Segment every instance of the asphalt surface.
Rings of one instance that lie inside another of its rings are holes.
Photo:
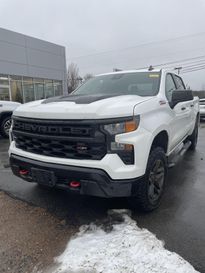
[[[199,142],[196,152],[187,152],[174,168],[170,169],[168,174],[167,185],[160,208],[153,212],[148,214],[144,214],[137,211],[133,212],[132,216],[136,221],[140,227],[144,227],[157,235],[157,237],[165,242],[165,247],[171,251],[175,251],[194,266],[196,270],[205,273],[205,197],[205,141],[204,137],[205,133],[205,123],[201,125],[199,136]],[[8,157],[7,152],[9,144],[7,140],[0,139],[0,190],[6,192],[11,196],[36,206],[44,208],[61,219],[65,219],[68,227],[73,226],[77,227],[83,224],[87,224],[93,221],[101,221],[106,215],[108,208],[129,208],[126,199],[114,199],[110,200],[72,195],[66,192],[58,190],[43,190],[34,185],[19,179],[13,175],[8,167]]]

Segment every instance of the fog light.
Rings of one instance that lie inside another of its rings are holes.
[[[114,151],[133,151],[134,148],[132,144],[124,144],[115,142],[111,142],[111,150]]]
[[[126,165],[133,164],[134,164],[134,146],[131,144],[124,144],[115,142],[111,142],[111,147],[110,152],[112,153],[116,153]]]
[[[118,150],[124,150],[125,148],[125,144],[115,142],[111,142],[111,150],[115,151]]]

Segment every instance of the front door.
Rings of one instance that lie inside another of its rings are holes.
[[[190,116],[190,107],[188,107],[187,102],[181,102],[176,105],[173,109],[170,106],[169,113],[171,118],[170,119],[170,125],[169,123],[171,137],[170,135],[170,149],[173,149],[176,145],[181,142],[186,134],[187,134],[188,130],[187,126],[187,122]],[[170,103],[172,99],[172,95],[173,91],[177,89],[177,87],[175,83],[171,74],[167,74],[166,79],[165,87],[166,95],[168,102]]]

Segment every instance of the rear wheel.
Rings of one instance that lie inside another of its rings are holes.
[[[135,208],[139,208],[146,212],[151,211],[155,209],[159,206],[164,188],[167,171],[166,157],[163,149],[159,147],[155,147],[151,152],[148,161],[146,173],[144,178],[137,182],[136,181],[136,186],[134,190],[134,196],[130,200],[131,206]]]
[[[12,121],[11,116],[8,116],[4,118],[1,123],[0,130],[2,136],[6,138],[10,137],[9,136],[9,129],[10,131]]]

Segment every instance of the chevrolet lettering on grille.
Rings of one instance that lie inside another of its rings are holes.
[[[17,130],[28,132],[36,133],[51,134],[67,134],[78,135],[82,134],[83,135],[87,135],[89,134],[91,129],[89,128],[78,128],[69,126],[65,126],[61,127],[62,126],[44,125],[32,124],[15,121],[14,124],[14,129]]]
[[[78,120],[74,121],[64,120],[36,120],[25,118],[17,118],[13,117],[13,125],[12,134],[17,148],[27,152],[51,157],[79,159],[100,160],[104,157],[107,151],[106,136],[99,125],[92,122],[83,123]]]

